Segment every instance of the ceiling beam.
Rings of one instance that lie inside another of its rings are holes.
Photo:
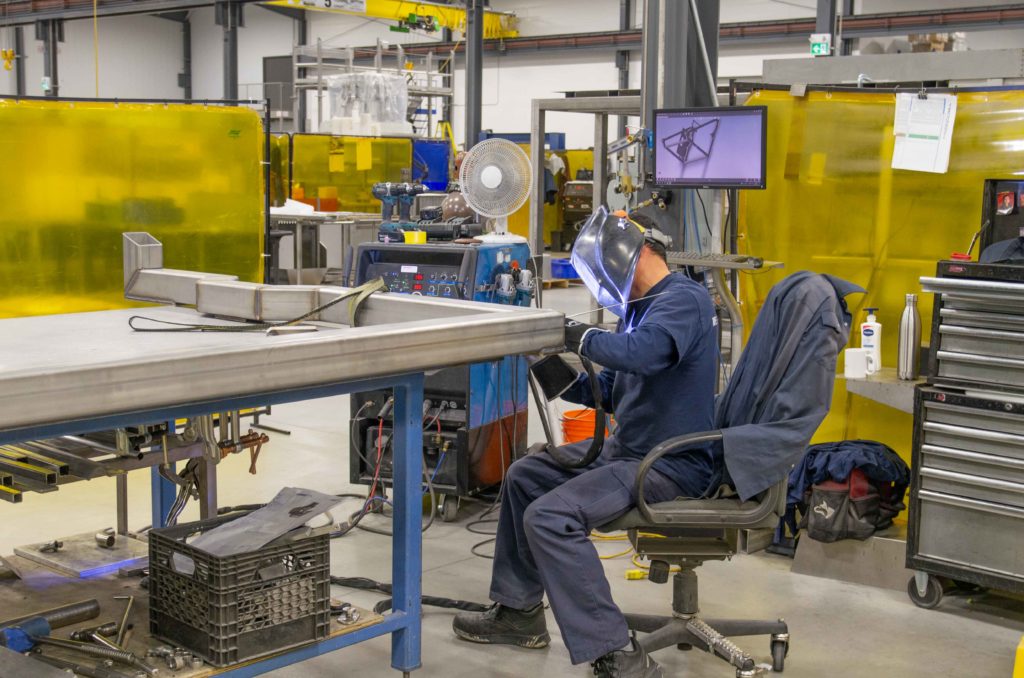
[[[93,15],[93,0],[9,0],[5,6],[6,13],[3,18],[3,25],[28,25],[40,21],[61,19],[66,20],[91,19]],[[132,15],[149,15],[188,10],[216,5],[214,0],[99,0],[97,7],[97,16],[102,17]],[[237,0],[240,2],[251,3],[259,0]]]
[[[1024,26],[1024,2],[1019,4],[990,7],[948,9],[923,12],[901,12],[842,16],[840,22],[842,39],[887,36],[923,32],[947,32],[961,30],[979,31]],[[484,52],[501,54],[573,49],[614,49],[619,50],[640,49],[642,42],[642,30],[630,30],[537,36],[484,40]],[[726,23],[720,25],[720,44],[746,44],[806,40],[815,32],[815,17],[803,19]],[[455,48],[458,53],[464,52],[464,44],[452,42],[406,43],[403,47],[407,55],[424,55],[429,51],[445,53]],[[361,58],[374,55],[375,46],[357,48],[357,57]]]

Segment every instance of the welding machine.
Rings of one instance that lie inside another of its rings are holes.
[[[446,368],[426,377],[424,385],[423,426],[425,469],[436,492],[444,494],[440,515],[446,522],[455,518],[459,497],[473,496],[500,483],[508,466],[526,451],[528,418],[527,367],[524,357],[510,356],[498,361]],[[531,253],[526,241],[506,241],[494,242],[406,244],[396,243],[366,243],[359,245],[355,259],[357,284],[379,277],[383,279],[389,292],[523,306],[529,306],[534,295],[535,277],[528,268]],[[350,476],[353,483],[371,484],[377,474],[387,486],[392,478],[391,436],[393,428],[391,390],[381,390],[352,394],[351,441],[356,453],[350,455]]]

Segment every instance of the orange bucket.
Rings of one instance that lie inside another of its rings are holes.
[[[589,439],[594,437],[595,424],[595,410],[590,408],[585,409],[566,411],[562,417],[562,428],[563,438],[565,443],[573,443]],[[606,426],[606,436],[608,431]]]

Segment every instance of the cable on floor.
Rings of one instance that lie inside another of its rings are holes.
[[[345,577],[331,576],[330,580],[331,584],[360,590],[380,592],[391,596],[393,589],[391,584],[378,582],[364,577]],[[475,612],[485,612],[491,606],[469,601],[424,595],[421,599],[421,604],[427,606]],[[378,614],[382,614],[392,608],[393,599],[389,597],[376,603],[372,611]]]

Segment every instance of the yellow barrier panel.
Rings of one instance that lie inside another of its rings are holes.
[[[863,320],[865,307],[879,307],[879,321],[883,324],[882,365],[895,367],[899,321],[906,293],[921,293],[918,277],[934,274],[937,260],[948,258],[952,251],[965,251],[980,225],[983,179],[1018,175],[1024,163],[1024,92],[960,93],[948,174],[891,170],[895,97],[892,93],[813,92],[800,99],[783,92],[754,92],[747,104],[768,106],[767,191],[740,191],[739,212],[740,251],[785,262],[786,269],[741,277],[743,309],[748,331],[771,286],[787,274],[805,269],[833,274],[864,286],[869,294],[850,297],[855,324]],[[910,460],[912,416],[858,397],[848,397],[841,379],[836,384],[831,412],[814,440],[869,438],[884,442]],[[919,303],[926,341],[929,334],[933,299],[924,295]],[[858,346],[856,326],[851,333],[851,346]]]
[[[563,208],[560,188],[564,180],[573,180],[578,169],[593,169],[593,149],[576,149],[572,150],[545,151],[545,160],[550,159],[552,154],[559,155],[565,164],[565,170],[561,180],[555,183],[558,190],[554,203],[545,203],[544,211],[543,234],[545,243],[550,246],[552,242],[552,231],[562,231]],[[508,228],[511,233],[529,238],[529,227],[532,201],[528,200],[521,208],[508,217]],[[532,158],[529,144],[518,144],[528,156]],[[535,168],[535,171],[543,171],[545,168]]]
[[[283,206],[288,196],[288,185],[290,169],[290,135],[285,134],[271,136],[270,167],[270,205],[275,206]]]
[[[263,132],[261,119],[253,110],[216,106],[130,104],[0,100],[0,317],[7,317],[100,310],[127,306],[123,298],[122,231],[147,231],[165,243],[165,265],[169,267],[235,274],[249,281],[261,279],[264,224]]]
[[[1024,638],[1023,636],[1016,650],[1014,668],[1012,678],[1024,678]]]
[[[412,141],[404,138],[380,138],[307,134],[293,134],[292,139],[293,154],[291,192],[292,198],[315,206],[324,211],[343,211],[380,213],[381,202],[372,196],[371,187],[376,182],[395,182],[408,181],[412,162]]]

